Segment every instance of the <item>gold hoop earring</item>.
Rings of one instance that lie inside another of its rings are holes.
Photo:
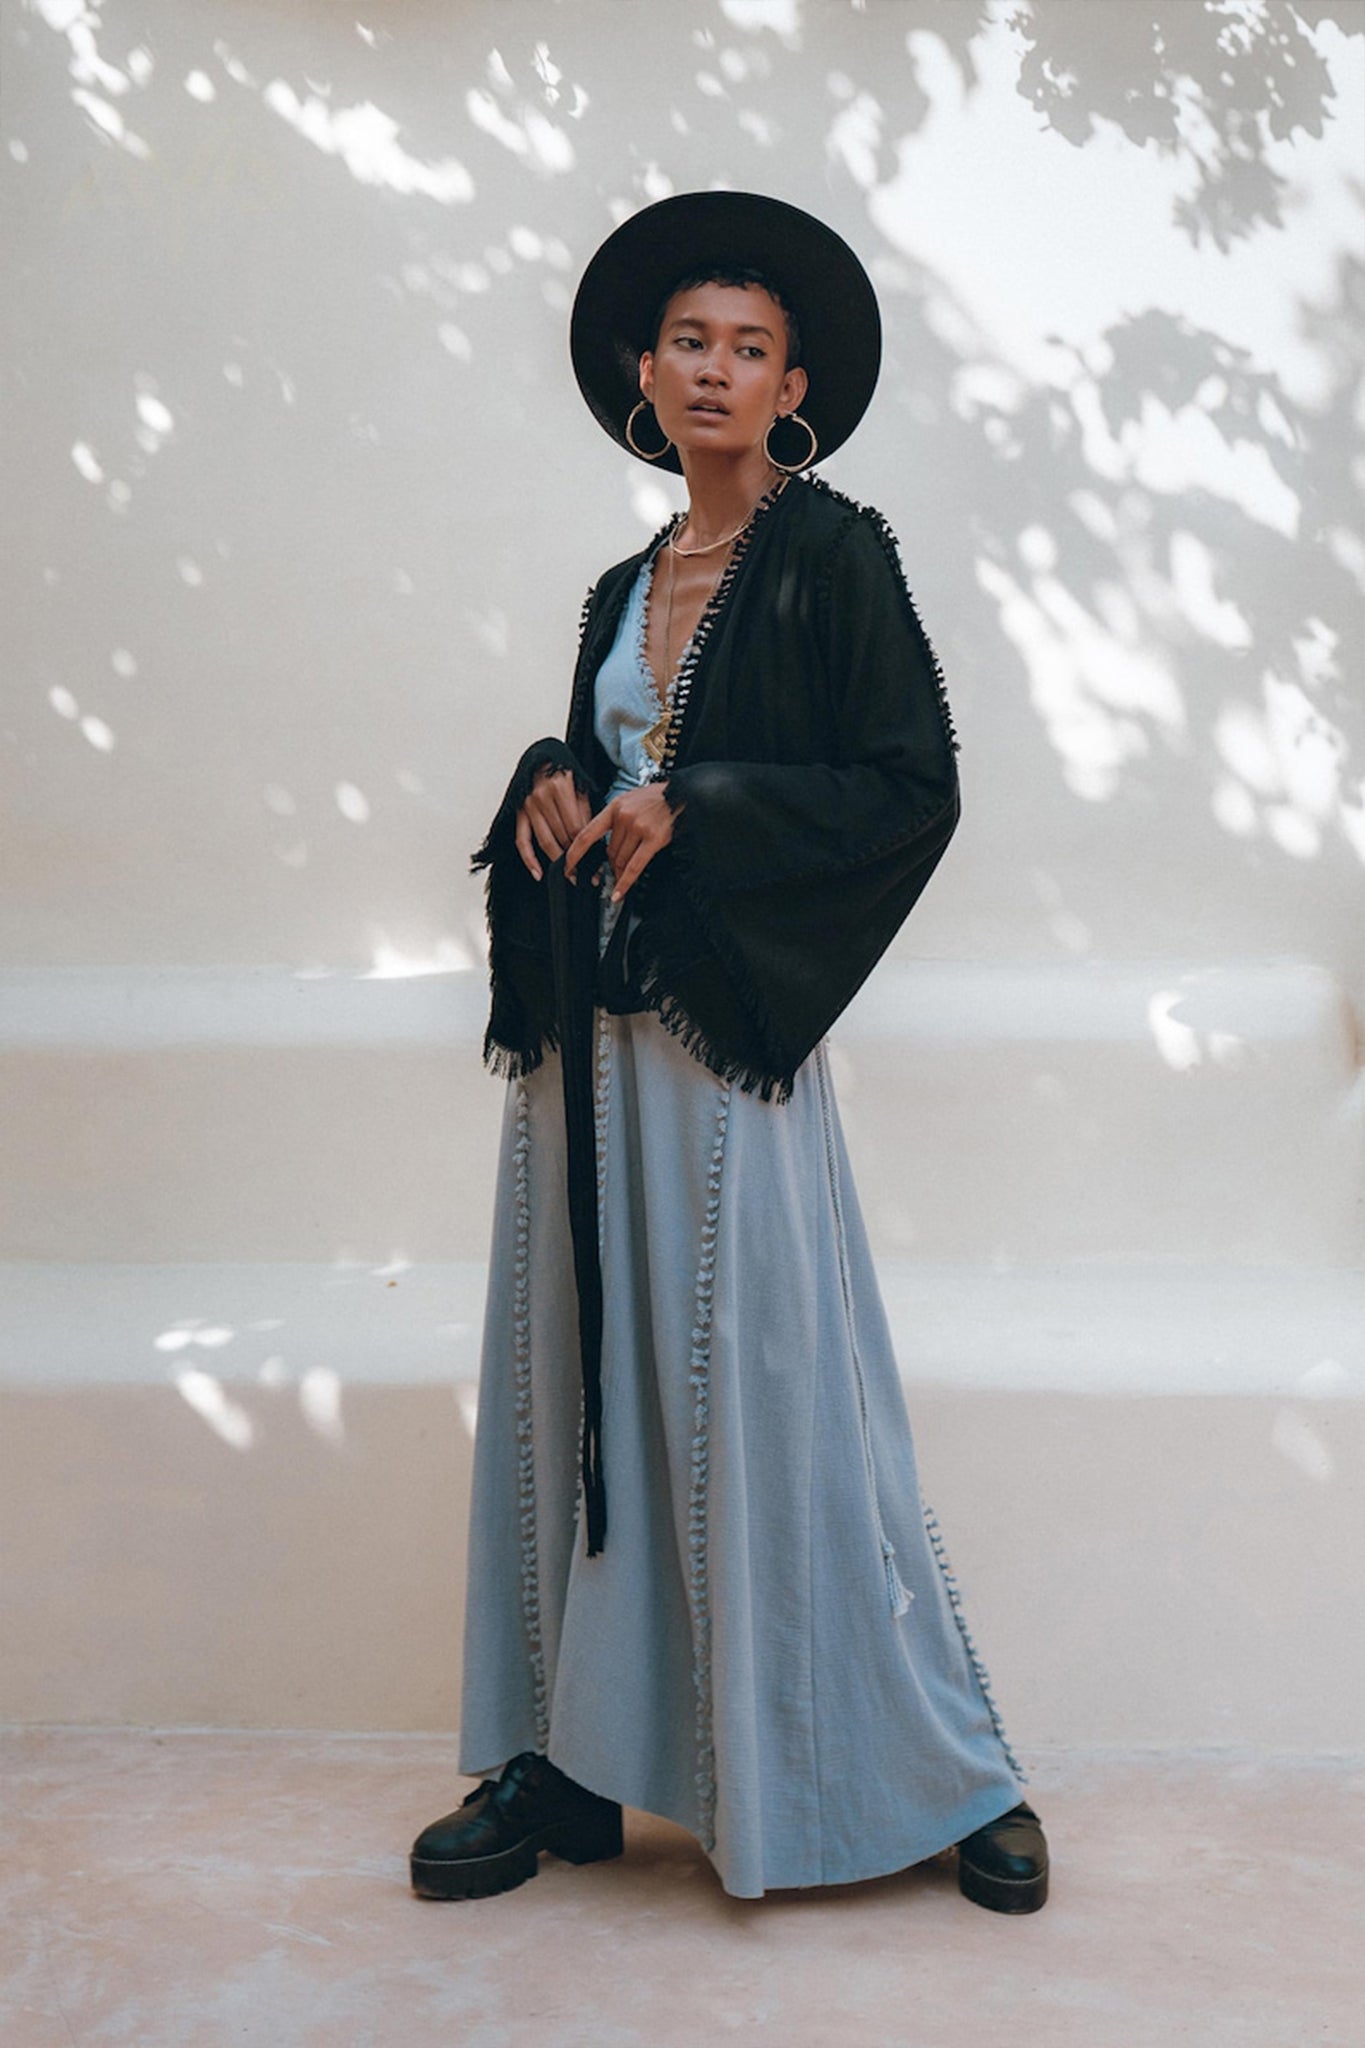
[[[666,436],[663,445],[659,450],[651,452],[644,449],[636,442],[632,429],[637,415],[648,406],[652,409],[651,402],[641,397],[626,420],[624,431],[626,442],[631,451],[644,460],[654,462],[665,456],[673,445]]]
[[[786,416],[778,415],[771,424],[764,437],[763,446],[765,456],[774,467],[788,475],[795,474],[808,467],[815,459],[818,449],[818,440],[810,424],[796,411]],[[809,437],[809,449],[800,461],[795,463],[783,463],[773,454],[769,445],[769,438],[775,425],[789,421],[801,427]]]

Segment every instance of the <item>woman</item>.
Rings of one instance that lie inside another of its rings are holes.
[[[413,1845],[412,1884],[427,1897],[484,1897],[533,1876],[541,1848],[580,1863],[620,1853],[623,1803],[671,1817],[696,1833],[732,1895],[886,1875],[957,1843],[962,1891],[996,1911],[1034,1911],[1047,1897],[1047,1850],[972,1646],[933,1516],[920,1506],[909,1423],[833,1099],[824,1037],[922,891],[958,821],[956,743],[939,672],[881,518],[797,472],[848,437],[871,399],[881,332],[872,285],[847,244],[799,209],[756,195],[705,192],[662,201],[618,228],[591,262],[575,301],[571,349],[584,397],[613,440],[685,476],[690,504],[646,548],[606,573],[588,597],[565,742],[544,739],[524,754],[476,863],[488,869],[493,1003],[485,1054],[509,1080],[487,1312],[471,1518],[461,1770],[484,1781]]]

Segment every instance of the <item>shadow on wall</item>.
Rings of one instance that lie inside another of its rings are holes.
[[[889,318],[880,424],[846,474],[916,540],[908,566],[948,670],[976,790],[952,878],[916,926],[931,951],[1199,952],[1201,922],[1237,951],[1309,950],[1349,977],[1362,971],[1358,887],[1365,846],[1358,582],[1365,560],[1353,450],[1362,352],[1361,182],[1341,177],[1326,202],[1336,262],[1286,273],[1280,315],[1297,323],[1298,378],[1264,368],[1246,342],[1244,251],[1291,247],[1312,145],[1342,116],[1337,84],[1357,67],[1362,14],[1346,0],[1157,0],[1142,9],[1077,0],[954,0],[931,9],[787,0],[701,0],[640,15],[611,0],[388,9],[371,24],[286,6],[260,11],[34,0],[11,93],[11,174],[55,148],[67,175],[65,216],[29,229],[66,263],[68,457],[49,441],[30,450],[41,479],[15,571],[32,605],[18,741],[33,770],[35,829],[17,887],[39,901],[65,822],[78,813],[91,902],[127,883],[147,813],[164,813],[184,865],[143,917],[166,958],[198,918],[218,923],[206,957],[302,957],[393,972],[473,963],[481,948],[481,905],[471,883],[452,931],[452,883],[523,739],[558,719],[570,632],[585,578],[623,551],[621,495],[651,528],[669,505],[658,479],[603,451],[563,364],[572,280],[611,221],[672,190],[715,182],[775,189],[834,218],[873,263]],[[1133,193],[1169,192],[1161,255],[1177,266],[1173,310],[1153,302],[1150,272],[1104,282],[1114,317],[1026,337],[987,319],[991,189],[1005,208],[1016,160],[1031,238],[1019,274],[1064,260],[1078,290],[1107,267]],[[112,238],[123,290],[94,332],[81,256]],[[974,135],[956,214],[941,142],[989,100],[998,135]],[[1228,285],[1228,330],[1190,315],[1190,255]],[[174,730],[173,695],[187,671],[212,680],[192,732]],[[1073,152],[1092,157],[1112,210],[1077,213]],[[523,559],[486,536],[520,531],[546,563],[529,620]],[[182,329],[169,355],[161,274],[171,266]],[[579,452],[620,494],[577,494]],[[92,417],[114,378],[124,387],[117,422]],[[47,340],[20,345],[26,373],[40,381]],[[90,781],[93,760],[123,767],[125,788]],[[260,678],[248,731],[236,685]],[[54,746],[53,712],[86,746]]]

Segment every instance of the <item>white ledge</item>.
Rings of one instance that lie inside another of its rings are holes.
[[[835,1038],[849,1043],[879,1039],[955,1045],[1073,1041],[1139,1045],[1190,1034],[1256,1042],[1314,1042],[1347,1066],[1356,1061],[1356,1026],[1350,998],[1329,970],[1307,960],[1280,958],[1210,964],[1179,960],[1047,962],[888,961],[878,968],[835,1027]],[[173,1046],[478,1046],[487,1018],[487,980],[483,967],[402,976],[309,973],[278,964],[211,967],[0,969],[0,1051],[61,1048],[134,1050]]]
[[[1004,1268],[881,1260],[881,1283],[907,1393],[936,1387],[1105,1396],[1252,1395],[1295,1399],[1365,1398],[1365,1269],[1085,1265]],[[344,1385],[468,1385],[476,1380],[486,1275],[482,1262],[408,1264],[396,1259],[386,1263],[0,1264],[0,1384],[29,1388],[167,1384],[192,1371],[223,1383],[287,1386],[322,1368]]]

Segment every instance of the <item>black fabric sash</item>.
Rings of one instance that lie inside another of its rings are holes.
[[[587,859],[580,865],[574,883],[567,880],[562,856],[549,865],[545,873],[566,1127],[568,1208],[577,1298],[583,1393],[581,1457],[588,1556],[600,1554],[606,1537],[606,1500],[602,1456],[602,1406],[601,1369],[603,1298],[600,1260],[593,1060],[595,979],[599,901]]]

